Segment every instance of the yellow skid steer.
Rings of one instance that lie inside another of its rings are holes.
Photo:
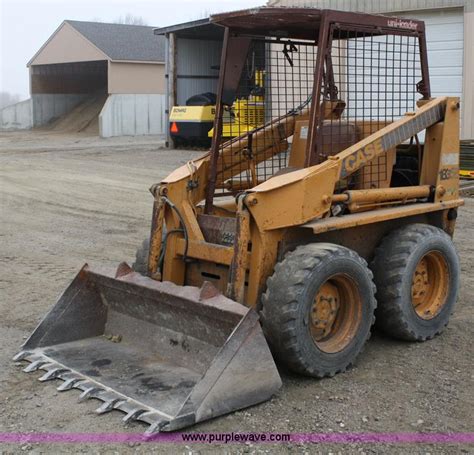
[[[344,371],[356,361],[375,324],[388,335],[405,340],[425,341],[439,334],[446,327],[457,298],[460,264],[452,241],[458,209],[463,203],[459,196],[459,99],[447,97],[431,98],[424,22],[382,16],[326,10],[266,7],[212,16],[212,21],[225,29],[211,151],[181,167],[150,189],[154,199],[150,236],[139,250],[133,268],[122,262],[115,273],[90,270],[86,264],[14,358],[28,363],[24,371],[43,370],[40,381],[61,380],[58,390],[80,389],[80,399],[100,399],[99,414],[114,410],[125,412],[124,421],[139,420],[149,424],[148,432],[171,431],[269,399],[282,384],[274,360],[301,374],[321,379]],[[223,134],[224,111],[255,84],[247,69],[252,65],[265,73],[265,95],[258,125],[229,140]]]

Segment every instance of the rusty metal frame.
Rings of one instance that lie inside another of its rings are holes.
[[[305,166],[309,166],[311,163],[311,158],[317,151],[318,147],[319,137],[314,132],[316,131],[322,120],[322,111],[319,102],[321,95],[323,80],[324,65],[328,57],[328,45],[330,42],[330,17],[328,11],[323,12],[319,33],[318,42],[318,50],[314,75],[314,81],[312,99],[312,104],[310,110],[309,126],[308,135],[309,139],[307,144]]]
[[[223,103],[225,104],[226,96],[234,91],[238,83],[239,66],[244,64],[246,44],[232,45],[242,40],[250,40],[258,30],[251,30],[243,29],[246,20],[252,22],[252,18],[258,18],[259,14],[267,15],[279,20],[285,20],[289,15],[300,16],[314,12],[319,18],[319,22],[315,22],[313,35],[307,37],[317,40],[318,48],[310,113],[308,141],[305,162],[306,167],[316,163],[322,139],[321,135],[312,134],[321,124],[324,119],[323,107],[319,104],[323,83],[325,64],[331,66],[330,62],[331,58],[330,52],[332,39],[338,39],[337,33],[341,30],[348,30],[356,33],[362,32],[374,35],[385,35],[418,36],[419,44],[422,78],[417,87],[424,99],[430,99],[430,86],[428,69],[424,22],[415,20],[400,21],[392,17],[354,13],[331,10],[313,10],[306,12],[296,8],[259,8],[254,10],[226,13],[213,16],[212,21],[217,24],[225,26],[224,45],[221,61],[220,77],[217,95],[217,110],[214,127],[214,134],[211,149],[211,167],[206,198],[205,213],[212,213],[214,193],[217,186],[217,166],[222,128]],[[331,78],[330,70],[325,77]],[[407,25],[403,27],[405,21]]]
[[[422,78],[417,85],[417,91],[422,94],[424,100],[429,100],[431,96],[426,41],[426,35],[424,22],[416,23],[416,31],[397,29],[387,26],[388,18],[381,16],[374,21],[374,17],[370,15],[329,10],[322,10],[318,41],[318,52],[316,64],[311,108],[308,134],[309,140],[307,144],[305,166],[307,167],[318,162],[318,152],[322,145],[322,137],[312,133],[322,126],[324,118],[323,107],[320,103],[324,74],[325,64],[332,77],[331,49],[333,40],[338,38],[336,32],[343,30],[347,32],[363,32],[378,35],[389,35],[414,36],[418,37]]]
[[[211,160],[210,173],[207,188],[205,208],[205,213],[210,214],[213,212],[213,198],[216,185],[217,169],[217,164],[219,157],[220,144],[222,131],[222,121],[224,104],[232,104],[233,96],[239,82],[242,70],[251,40],[250,38],[231,35],[229,28],[226,28],[224,35],[223,49],[221,59],[219,81],[217,92],[216,113],[214,123],[214,133],[211,146]]]

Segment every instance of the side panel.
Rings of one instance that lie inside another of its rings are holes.
[[[308,229],[298,228],[294,228],[287,231],[287,236],[280,246],[278,254],[279,260],[283,258],[286,252],[293,250],[298,245],[315,242],[328,242],[342,245],[352,249],[368,261],[372,258],[375,249],[383,237],[393,230],[403,226],[415,223],[423,223],[435,226],[444,229],[445,225],[444,220],[447,214],[448,210],[428,213],[397,219],[396,222],[390,221],[375,223],[362,226],[323,233],[319,234],[315,234]]]

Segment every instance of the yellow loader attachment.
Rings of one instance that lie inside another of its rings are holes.
[[[201,287],[179,286],[169,282],[158,282],[134,272],[127,264],[121,263],[115,276],[91,271],[86,264],[25,343],[15,360],[31,362],[23,371],[45,370],[39,381],[60,379],[59,392],[75,388],[81,390],[80,400],[94,398],[103,401],[96,411],[99,415],[116,409],[125,413],[124,421],[139,420],[149,424],[148,433],[177,430],[192,424],[267,400],[282,384],[258,320],[257,312],[223,296],[207,281]]]

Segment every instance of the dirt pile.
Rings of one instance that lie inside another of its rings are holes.
[[[99,95],[87,99],[76,106],[69,112],[63,115],[45,127],[41,128],[55,133],[72,133],[83,132],[92,135],[99,135],[99,115],[107,98],[107,95]]]

